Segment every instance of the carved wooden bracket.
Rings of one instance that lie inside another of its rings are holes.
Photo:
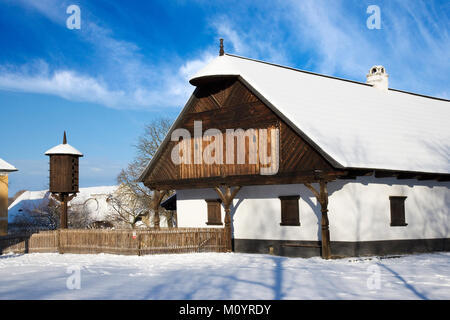
[[[224,226],[225,238],[228,253],[231,252],[232,248],[231,237],[231,216],[230,211],[231,211],[230,207],[233,200],[241,188],[241,186],[237,186],[232,190],[230,186],[224,186],[226,192],[222,192],[219,186],[213,187],[217,193],[224,204],[225,210]]]
[[[68,227],[68,202],[69,202],[78,194],[74,193],[73,194],[67,193],[52,193],[53,197],[60,202],[60,229],[67,229]]]

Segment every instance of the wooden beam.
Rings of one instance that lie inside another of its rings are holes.
[[[221,108],[222,106],[218,100],[217,100],[213,94],[212,93],[209,97],[212,102],[213,100],[213,104],[218,108]]]
[[[359,176],[369,176],[373,175],[374,171],[373,170],[369,170],[361,169],[362,170],[356,169],[350,169],[346,175],[341,176],[339,179],[355,179]]]
[[[217,193],[222,201],[225,209],[224,226],[225,239],[226,243],[226,248],[227,252],[231,252],[232,250],[231,224],[231,209],[230,207],[234,198],[241,188],[240,186],[236,186],[233,191],[230,186],[224,185],[225,192],[221,191],[220,186],[215,186],[214,188]]]
[[[381,170],[376,170],[375,173],[375,177],[378,178],[395,177],[400,180],[407,179],[416,179],[419,181],[429,180],[444,181],[450,181],[450,174],[441,174],[429,173],[419,172],[403,171]]]
[[[397,179],[401,179],[399,180],[406,179],[415,179],[419,176],[418,175],[417,173],[401,173],[397,174]]]
[[[396,175],[396,173],[392,171],[375,171],[375,177],[378,178],[395,177]]]
[[[441,177],[440,176],[436,174],[422,174],[417,177],[417,180],[421,181],[426,180],[436,180]]]
[[[148,181],[144,184],[151,189],[155,189],[155,188],[172,190],[176,189],[213,188],[218,185],[255,185],[286,184],[311,183],[319,181],[317,174],[312,171],[299,171],[295,172],[281,173],[272,176],[268,175],[243,175],[215,177],[210,177],[190,179],[184,179],[161,181]],[[321,179],[328,181],[332,181],[345,174],[347,172],[339,171],[333,171],[331,172],[325,172],[320,174]]]

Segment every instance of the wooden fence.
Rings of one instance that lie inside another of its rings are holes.
[[[68,229],[52,231],[43,231],[29,235],[12,235],[0,237],[0,253],[6,253],[10,252],[17,253],[50,252],[87,254],[92,253],[105,253],[131,255],[137,255],[171,253],[212,252],[226,252],[226,246],[224,229],[220,228],[177,228],[171,229],[127,230]]]

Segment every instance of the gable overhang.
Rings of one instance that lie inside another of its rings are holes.
[[[345,169],[344,166],[330,156],[301,130],[287,117],[257,90],[246,80],[242,76],[235,74],[231,74],[227,75],[218,75],[204,76],[191,79],[189,82],[197,87],[192,94],[175,121],[170,128],[165,138],[157,150],[154,156],[141,174],[137,181],[144,183],[147,176],[154,167],[165,147],[170,140],[173,130],[179,125],[195,97],[195,93],[199,86],[225,80],[234,79],[239,81],[251,92],[257,97],[271,110],[302,138],[315,150],[330,163],[331,166],[337,169]]]

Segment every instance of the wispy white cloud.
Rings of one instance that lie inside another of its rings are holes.
[[[444,70],[450,71],[450,60],[447,55],[450,50],[450,40],[448,34],[450,23],[448,19],[443,19],[441,15],[437,15],[432,2],[405,1],[401,2],[380,2],[382,30],[368,30],[364,24],[368,16],[364,5],[360,4],[360,12],[354,11],[350,12],[343,1],[310,1],[292,2],[292,26],[299,31],[299,41],[308,39],[301,44],[312,47],[316,53],[315,62],[320,72],[331,74],[341,74],[363,82],[365,73],[373,64],[384,64],[390,74],[390,82],[393,87],[406,90],[435,95],[442,95],[442,91],[446,92],[448,88],[445,83],[448,76],[437,78],[432,75]]]
[[[436,12],[443,10],[428,2],[381,2],[382,30],[367,30],[365,22],[368,16],[364,5],[360,3],[349,11],[348,3],[343,1],[304,0],[300,1],[279,1],[277,6],[270,5],[271,15],[256,13],[248,20],[249,9],[230,12],[225,11],[211,16],[209,26],[215,36],[225,38],[225,50],[229,52],[282,64],[291,65],[326,74],[341,76],[364,82],[366,73],[372,65],[383,64],[389,71],[391,87],[444,97],[450,96],[447,83],[450,66],[448,55],[450,51],[450,19]],[[77,70],[77,65],[55,70],[49,62],[34,63],[22,66],[0,66],[0,89],[15,90],[56,95],[70,100],[91,102],[114,108],[146,108],[179,107],[184,104],[192,90],[187,80],[217,53],[217,47],[206,46],[191,55],[192,59],[182,60],[174,54],[158,64],[152,63],[135,43],[116,38],[112,30],[99,26],[93,18],[82,24],[81,40],[93,47],[93,54],[98,57],[99,64],[93,72]],[[65,16],[60,11],[67,3],[52,0],[30,1],[21,0],[22,5],[37,11],[55,23],[64,23]],[[307,57],[306,61],[294,61],[298,56]]]
[[[100,102],[105,105],[112,107],[116,106],[119,101],[123,100],[125,93],[122,91],[111,91],[107,89],[105,85],[93,78],[77,74],[76,72],[68,70],[58,70],[53,72],[49,72],[48,66],[45,62],[41,62],[42,67],[40,70],[24,71],[30,69],[28,65],[21,66],[18,68],[6,67],[4,66],[0,67],[0,89],[36,93],[55,95],[66,99],[75,101]]]
[[[57,70],[50,72],[48,64],[41,61],[42,69],[31,68],[27,65],[17,67],[5,66],[0,66],[0,89],[5,90],[54,95],[72,101],[89,102],[103,105],[108,107],[120,109],[127,108],[136,109],[160,107],[175,107],[183,105],[193,88],[189,85],[188,80],[192,73],[208,61],[208,57],[203,60],[195,60],[189,61],[174,70],[159,70],[163,81],[155,86],[150,85],[146,87],[141,84],[134,86],[128,83],[126,90],[113,90],[104,81],[87,75],[83,75],[71,70]]]
[[[194,88],[187,81],[194,73],[214,57],[207,51],[200,53],[198,57],[187,61],[182,61],[178,64],[154,65],[144,61],[144,57],[140,54],[138,46],[133,43],[116,39],[111,35],[111,31],[100,27],[91,22],[85,25],[86,31],[83,35],[84,40],[94,45],[98,55],[103,57],[100,68],[100,77],[84,73],[68,68],[54,70],[48,62],[41,60],[33,61],[24,65],[0,65],[0,89],[6,90],[55,95],[71,101],[91,102],[117,109],[137,109],[171,107],[179,107],[183,105]]]
[[[82,29],[78,33],[80,39],[92,48],[91,54],[96,56],[98,63],[95,70],[86,71],[78,70],[76,64],[62,68],[55,69],[50,61],[37,60],[23,65],[0,65],[0,89],[54,95],[68,100],[95,103],[116,109],[145,109],[171,107],[181,107],[185,102],[194,88],[187,81],[196,71],[213,58],[209,51],[201,51],[195,58],[185,61],[181,60],[175,55],[157,65],[148,61],[138,45],[132,42],[116,38],[113,31],[97,24],[93,18],[82,23]],[[19,4],[23,7],[37,12],[57,24],[63,24],[67,17],[64,13],[68,2],[59,2],[54,0],[36,1],[19,0]]]
[[[66,9],[72,3],[68,3],[68,1],[54,0],[41,0],[37,1],[33,0],[15,0],[15,3],[19,5],[26,10],[33,10],[38,12],[43,15],[47,18],[56,23],[64,23],[68,15],[65,15]]]
[[[277,30],[276,24],[272,24],[272,28],[266,28],[269,23],[267,20],[259,17],[252,17],[252,24],[239,25],[239,20],[233,19],[233,16],[220,15],[211,20],[210,24],[217,36],[225,39],[225,51],[233,52],[237,54],[257,59],[261,59],[280,64],[289,64],[286,45]],[[275,11],[271,19],[276,19]]]
[[[449,97],[448,78],[450,71],[450,61],[448,52],[450,52],[450,21],[448,5],[430,1],[379,1],[381,12],[381,30],[369,30],[366,26],[366,21],[369,16],[366,11],[369,2],[357,1],[351,3],[345,1],[308,0],[296,1],[278,1],[276,5],[271,4],[270,15],[255,14],[247,23],[247,12],[235,12],[214,17],[211,20],[219,35],[224,36],[227,42],[231,42],[234,53],[295,66],[324,74],[333,75],[363,82],[368,71],[372,65],[383,64],[390,75],[390,86],[399,89],[443,97]],[[301,61],[294,61],[299,56],[307,60]]]
[[[308,47],[313,49],[315,53],[313,59],[318,72],[329,74],[334,74],[337,72],[348,75],[353,75],[358,74],[362,76],[369,66],[362,68],[362,65],[370,64],[369,59],[374,63],[378,58],[378,51],[363,34],[365,24],[358,25],[355,18],[346,14],[338,1],[312,1],[292,2],[291,16],[289,17],[290,25],[297,36],[297,40],[302,47]],[[364,10],[361,15],[365,14]]]

